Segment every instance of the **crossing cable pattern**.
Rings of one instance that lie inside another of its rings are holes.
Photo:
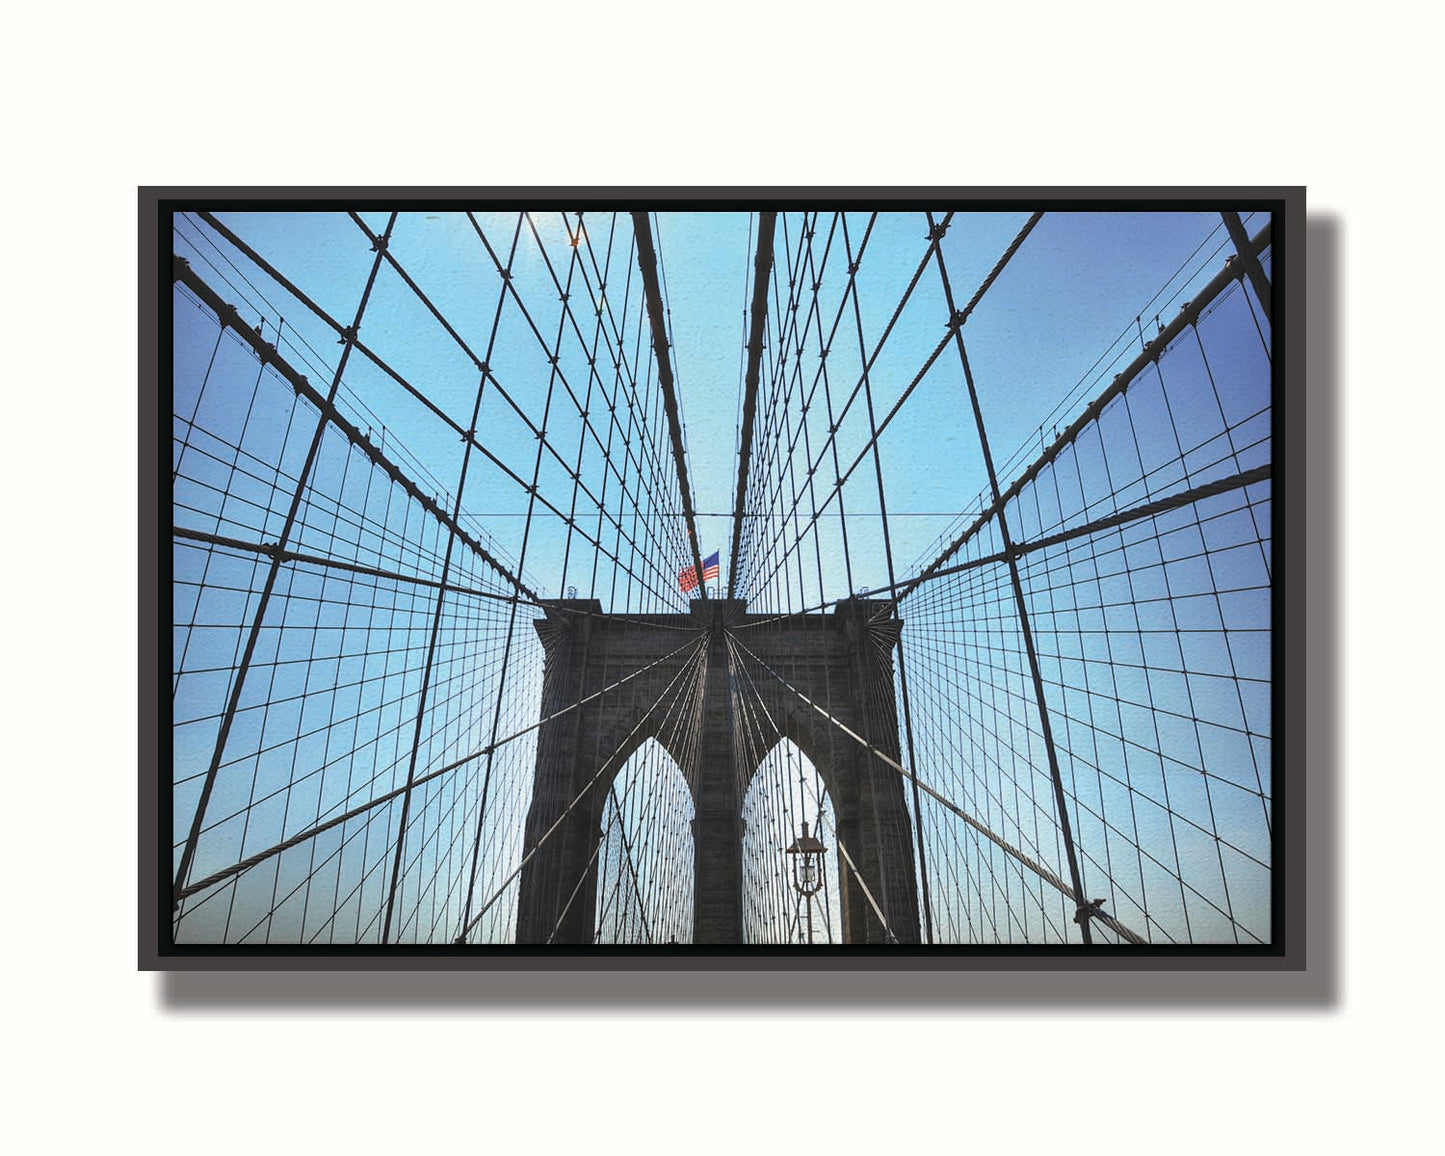
[[[596,940],[599,944],[666,944],[691,942],[693,933],[692,909],[694,876],[690,826],[694,810],[687,785],[668,753],[651,739],[620,773],[609,794],[609,822],[600,845]]]
[[[600,699],[627,704],[639,723],[613,750],[591,733],[593,772],[562,808],[600,816],[585,870],[555,882],[565,903],[547,942],[587,899],[596,943],[686,944],[693,936],[693,800],[708,680],[727,678],[735,796],[742,801],[744,942],[841,941],[844,892],[883,941],[947,943],[1257,943],[1271,938],[1270,621],[1271,342],[1268,217],[1197,214],[1187,253],[1101,356],[1055,380],[1021,381],[1017,348],[1063,323],[1036,306],[1051,250],[1070,244],[1081,226],[1050,214],[764,213],[757,217],[728,588],[756,617],[725,632],[726,669],[710,670],[705,634],[682,627],[669,661],[681,664],[660,698],[620,653],[594,695],[544,698],[542,671],[558,635],[541,614],[626,619],[687,610],[676,573],[702,562],[679,403],[688,367],[675,365],[659,250],[648,214],[177,214],[175,218],[173,448],[173,931],[179,943],[506,943],[517,935],[518,877],[564,823],[524,838],[540,727]],[[865,677],[824,670],[823,700],[855,695],[851,727],[749,646],[751,628],[804,614],[820,632],[835,601],[857,595],[871,608]],[[902,782],[907,809],[894,815],[875,793],[849,804],[913,858],[891,859],[843,831],[827,775],[786,737],[800,713],[823,729],[834,758],[857,758]],[[827,886],[805,914],[783,851],[806,821],[829,849]],[[301,288],[268,252],[321,274]],[[919,894],[918,922],[899,900],[903,872]],[[1020,421],[1023,392],[1048,401]],[[996,425],[1013,453],[991,461]]]
[[[970,719],[967,729],[938,719],[934,765],[975,768],[945,790],[1021,845],[1056,849],[1065,836],[1050,819],[1037,751],[1051,739],[1038,720],[1050,717],[1069,811],[1074,816],[1086,893],[1153,942],[1266,942],[1270,936],[1271,793],[1269,787],[1269,362],[1244,285],[1231,277],[1192,300],[1172,334],[1166,331],[1105,393],[1110,395],[1054,443],[1002,506],[1030,547],[1012,550],[992,518],[964,538],[971,560],[1002,553],[1017,558],[1034,629],[1043,703],[1032,713],[1020,692],[1027,648],[1019,616],[1009,614],[997,562],[921,588],[906,601],[910,620],[931,627],[928,705],[940,714],[944,702]],[[1056,907],[1024,877],[1004,877],[997,854],[976,842],[961,854],[974,878],[988,875],[994,895],[979,898],[992,935],[1008,940],[1055,934],[1076,911]]]
[[[688,553],[630,221],[627,215],[421,214],[196,214],[175,215],[173,426],[174,620],[172,817],[176,868],[174,931],[178,943],[449,942],[464,925],[473,941],[506,942],[513,935],[515,894],[502,894],[476,914],[522,860],[521,829],[531,787],[544,648],[533,625],[539,602],[576,586],[619,612],[680,608],[674,575]],[[266,252],[313,273],[304,290]],[[337,321],[348,291],[356,317]],[[364,284],[372,287],[364,311],[353,304]],[[552,582],[527,577],[539,560]],[[309,382],[333,381],[330,397]]]
[[[1002,365],[1001,345],[1038,336],[988,321],[1024,304],[1031,244],[1059,236],[1047,215],[1018,216],[993,265],[982,265],[951,218],[920,214],[912,248],[880,233],[901,223],[878,215],[779,215],[780,252],[768,338],[769,373],[757,402],[760,424],[739,562],[742,596],[781,615],[818,612],[851,590],[891,597],[904,624],[895,665],[904,761],[871,752],[908,779],[919,834],[919,883],[936,943],[1132,942],[1259,943],[1271,938],[1270,644],[1270,325],[1252,270],[1269,267],[1269,219],[1258,215],[1243,258],[1228,252],[1239,233],[1228,214],[1201,221],[1200,241],[1140,312],[1159,310],[1156,336],[1130,352],[1124,332],[1045,420],[1054,421],[1094,382],[1094,400],[1050,443],[1045,425],[1003,464],[1020,472],[987,488],[902,578],[891,559],[899,528],[888,497],[929,495],[952,455],[929,454],[926,472],[907,460],[925,445],[963,445],[954,430],[975,426],[974,476],[988,475],[986,409],[1017,429],[999,395],[1031,382],[972,384],[971,344]],[[949,281],[972,266],[982,277],[963,310],[952,303]],[[891,290],[870,289],[868,253],[886,247]],[[835,341],[852,302],[857,306],[858,348]],[[872,457],[876,497],[856,472]],[[1163,323],[1164,308],[1187,297],[1176,316]]]
[[[697,716],[696,704],[706,677],[706,665],[703,646],[696,639],[679,649],[690,649],[688,660],[672,679],[663,695],[643,712],[622,746],[643,729],[654,714],[661,714],[665,725],[675,725],[679,720]],[[475,917],[466,920],[457,939],[459,943],[467,942],[477,923],[496,902],[506,894],[529,862],[551,838],[557,835],[570,815],[616,768],[617,754],[615,750],[606,754],[597,770],[568,802],[558,817],[528,849],[512,873],[506,876]],[[570,881],[569,901],[560,914],[546,941],[551,942],[574,897],[587,880],[585,871]],[[643,923],[647,926],[644,912]]]

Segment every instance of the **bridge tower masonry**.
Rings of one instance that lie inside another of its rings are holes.
[[[546,656],[533,799],[526,822],[525,849],[539,848],[520,875],[518,944],[591,944],[596,923],[597,855],[608,788],[628,757],[651,737],[675,759],[692,794],[695,866],[694,943],[712,945],[743,945],[742,807],[752,775],[777,742],[788,737],[815,764],[833,801],[838,838],[824,836],[838,881],[845,944],[918,943],[920,927],[911,826],[901,775],[840,728],[845,728],[900,763],[893,654],[902,626],[889,599],[849,598],[822,614],[748,614],[742,600],[694,599],[689,615],[610,615],[594,600],[550,600],[535,626]],[[630,674],[624,685],[591,698]]]

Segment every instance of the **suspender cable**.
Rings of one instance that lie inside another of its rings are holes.
[[[1097,920],[1131,943],[1142,944],[1147,942],[1134,931],[1100,909],[1100,904],[1082,898],[1083,893],[1072,887],[1047,868],[1012,845],[958,805],[927,784],[918,781],[916,775],[811,699],[744,645],[730,632],[730,640],[738,649],[788,690],[848,737],[860,745],[871,755],[907,779],[916,782],[920,790],[925,793],[1017,861],[1027,867],[1075,903],[1077,911],[1076,920],[1086,929],[1090,920]]]
[[[875,465],[876,481],[887,571],[890,586],[896,585],[896,578],[879,441],[869,370],[865,366],[863,373],[864,392],[870,432],[870,443]],[[917,786],[917,778],[913,777],[912,799],[926,943],[934,943],[930,889],[926,850],[922,822],[922,809]],[[910,766],[917,767],[904,647],[901,635],[897,643],[897,669],[903,713],[903,729]],[[853,312],[858,340],[860,360],[867,357],[860,303],[855,286],[852,296]],[[843,227],[844,243],[852,265],[851,245],[844,219]]]
[[[1062,835],[1074,894],[1082,905],[1084,893],[1076,848],[1067,806],[1040,668],[1012,541],[978,397],[962,337],[962,321],[951,330],[960,358],[991,491],[997,508],[998,532],[1007,555],[1007,563],[1023,641],[1031,674],[1053,789],[1059,824]],[[935,250],[946,301],[951,314],[954,310],[954,299],[941,252]],[[1090,925],[1081,905],[1076,917],[1084,944],[1092,944]]]
[[[199,277],[182,258],[175,257],[173,272],[175,280],[187,286],[216,315],[223,326],[229,327],[267,363],[273,366],[295,391],[322,414],[325,421],[341,433],[434,518],[451,532],[527,601],[540,605],[540,596],[506,568],[429,495],[398,467],[336,407],[333,397],[324,396],[282,356],[242,321],[236,307],[226,302]],[[344,351],[361,345],[347,338]]]
[[[1010,556],[1021,558],[1041,550],[1197,503],[1202,500],[1269,480],[1272,476],[1272,465],[1265,464],[1242,472],[1127,508],[1074,527],[1026,542],[1014,543],[1009,550],[997,551],[942,568],[930,569],[926,574],[885,586],[872,588],[870,596],[875,598],[894,597],[900,601],[928,583],[968,571],[1005,562]],[[757,629],[797,615],[782,614],[774,617],[738,624],[737,630]],[[834,603],[823,602],[803,608],[798,614],[814,613],[826,610]]]
[[[1141,372],[1160,357],[1174,340],[1196,321],[1207,307],[1233,282],[1241,277],[1239,266],[1226,264],[1180,311],[1176,316],[1085,409],[1073,423],[1028,467],[931,563],[921,571],[913,585],[903,589],[899,597],[906,597],[914,587],[931,577],[971,538],[1013,499],[1072,443],[1085,428],[1095,421],[1115,398],[1124,392]],[[1267,224],[1254,238],[1252,250],[1257,251],[1269,243],[1271,227]]]
[[[246,871],[272,857],[401,797],[409,788],[402,786],[387,792],[330,819],[321,822],[279,843],[186,886],[178,892],[178,899],[187,898]],[[610,684],[490,744],[418,777],[411,785],[413,789],[436,780],[490,753],[603,696],[677,656],[697,643],[691,638],[687,643],[666,655]]]
[[[398,889],[402,876],[403,856],[423,728],[445,601],[445,591],[440,591],[437,597],[419,695],[412,746],[407,775],[407,789],[402,799],[396,848],[381,937],[382,944],[388,944]],[[541,428],[518,565],[519,572],[525,567],[527,548],[535,505],[534,501],[556,371],[554,358]],[[452,514],[454,519],[460,517],[472,457],[473,439],[469,438],[465,444]],[[510,610],[506,642],[504,646],[502,678],[497,689],[497,712],[500,713],[518,608],[514,601]],[[478,383],[469,430],[477,429],[489,373],[483,370]],[[488,345],[488,358],[492,355],[502,314],[506,281],[504,277]],[[393,259],[392,264],[448,331],[461,342],[454,331]],[[489,754],[478,814],[478,830],[484,823],[492,760]],[[454,534],[449,537],[442,569],[443,582],[449,576],[455,541]],[[369,230],[355,213],[352,218],[369,234]],[[496,722],[494,717],[492,739],[496,738]],[[513,253],[518,241],[514,235]]]
[[[466,936],[518,877],[537,852],[561,827],[581,800],[618,762],[616,750],[603,763],[531,849],[527,851],[519,864],[501,883],[487,901],[463,928],[457,938],[456,943],[464,943]],[[665,689],[662,697],[646,711],[619,746],[619,751],[642,729],[677,684],[689,675],[696,679],[699,667],[703,664],[706,647],[706,637],[689,644],[694,648],[686,663]],[[673,708],[670,701],[667,710]]]
[[[173,906],[179,908],[183,889],[195,856],[211,796],[282,561],[279,552],[288,544],[307,490],[352,347],[355,332],[360,326],[398,214],[392,213],[378,248],[351,325],[326,398],[320,398],[318,421],[277,542],[278,552],[272,556],[240,661],[189,832],[174,879]],[[264,366],[270,346],[260,346],[260,337],[240,322],[236,310],[222,302],[179,258],[173,258],[173,275],[199,293],[206,289],[205,302],[215,311],[223,326],[231,324],[239,334],[256,336],[256,350]]]

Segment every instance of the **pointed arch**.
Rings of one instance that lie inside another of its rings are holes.
[[[837,821],[833,799],[820,769],[798,743],[781,736],[754,771],[742,803],[743,881],[742,911],[744,943],[808,943],[811,915],[811,942],[819,945],[843,942],[837,845]],[[804,822],[826,847],[822,890],[808,902],[793,887],[788,847],[800,836]]]
[[[595,940],[599,943],[662,944],[693,941],[694,884],[694,804],[690,788],[675,759],[657,738],[649,737],[635,743],[608,786],[600,815],[600,837],[595,863]]]

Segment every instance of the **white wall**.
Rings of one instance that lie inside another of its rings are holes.
[[[1389,2],[1347,18],[1269,16],[1254,4],[1088,6],[1050,3],[975,13],[956,5],[638,5],[631,21],[616,6],[329,6],[315,13],[265,0],[245,7],[152,4],[146,24],[129,6],[24,8],[9,21],[20,68],[0,78],[12,122],[4,217],[10,690],[3,854],[11,889],[7,1037],[24,1150],[100,1151],[128,1136],[192,1151],[401,1150],[453,1141],[472,1149],[540,1134],[586,1148],[716,1148],[806,1136],[817,1146],[987,1146],[1259,1151],[1350,1144],[1369,1131],[1380,1151],[1399,1150],[1424,1114],[1424,1077],[1409,1047],[1440,1021],[1426,983],[1440,938],[1423,827],[1439,804],[1439,751],[1425,746],[1420,720],[1437,715],[1435,568],[1427,558],[1438,482],[1440,225],[1435,200],[1435,29]],[[751,978],[390,977],[390,982],[243,979],[231,984],[170,980],[134,971],[134,193],[136,184],[654,184],[675,182],[789,184],[1308,184],[1311,216],[1327,222],[1339,245],[1340,541],[1339,893],[1329,897],[1343,925],[1333,997],[1284,1006],[1217,998],[1200,1004],[1137,1002],[1148,986],[1109,977],[1038,1007],[1027,976],[984,986],[975,977]],[[815,1059],[801,1133],[797,1088],[773,1076],[790,1042]],[[557,1075],[582,1056],[571,1112],[555,1112],[531,1077]],[[622,58],[637,28],[653,30],[632,63]]]

